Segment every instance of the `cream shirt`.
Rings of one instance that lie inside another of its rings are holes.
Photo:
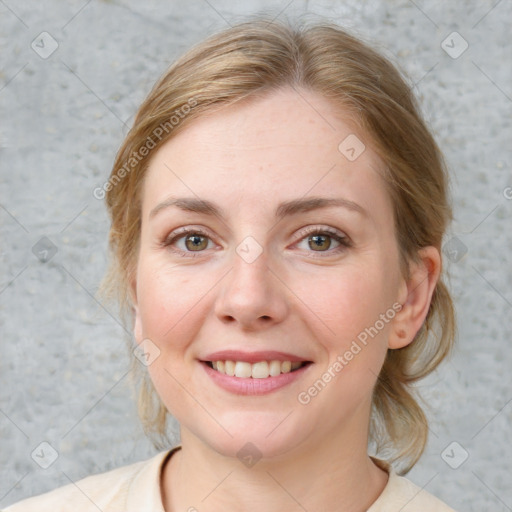
[[[161,470],[166,460],[181,447],[179,446],[169,451],[162,452],[148,460],[139,462],[100,474],[89,476],[72,484],[66,485],[46,493],[20,501],[4,509],[3,512],[99,512],[165,512],[162,504],[160,484]],[[397,475],[393,468],[384,464],[389,474],[388,483],[381,494],[367,512],[456,512],[430,494],[403,477]]]

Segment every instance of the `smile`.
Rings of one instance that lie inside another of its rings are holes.
[[[221,360],[216,361],[207,361],[206,363],[209,367],[218,372],[229,376],[247,379],[249,378],[258,379],[265,379],[271,377],[276,377],[282,374],[293,372],[305,365],[310,363],[305,361],[303,362],[279,361],[280,360],[261,361],[253,363],[243,361]]]
[[[258,361],[254,362],[226,360],[219,359],[215,361],[200,361],[206,375],[215,385],[235,395],[262,395],[273,392],[285,387],[302,378],[313,365],[310,361],[299,362],[279,361],[279,373],[277,374],[278,367],[274,359],[267,361]],[[233,372],[233,375],[227,375],[226,366],[228,371]],[[271,368],[275,375],[270,375]]]
[[[292,353],[272,350],[246,351],[234,349],[226,349],[202,355],[198,360],[205,376],[215,385],[235,395],[262,395],[276,391],[303,378],[305,374],[310,372],[310,368],[314,366],[313,361],[306,356]]]

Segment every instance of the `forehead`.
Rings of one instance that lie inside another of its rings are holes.
[[[251,152],[265,156],[269,150],[279,152],[282,147],[303,147],[314,149],[312,156],[317,158],[320,153],[330,153],[338,148],[338,143],[357,130],[350,114],[320,95],[311,91],[287,87],[256,97],[251,97],[217,111],[205,113],[182,132],[168,142],[167,147],[177,146],[184,141],[188,144],[193,144],[198,155],[213,151],[234,158],[242,152]],[[289,157],[293,160],[293,153],[289,152]]]
[[[262,206],[262,199],[270,203],[272,198],[291,199],[308,195],[325,196],[343,194],[347,199],[365,204],[369,207],[380,205],[384,209],[389,209],[388,199],[379,169],[381,163],[371,149],[368,137],[359,130],[349,114],[318,94],[308,91],[288,88],[232,105],[213,113],[207,113],[193,122],[162,146],[153,156],[147,174],[144,189],[143,209],[146,215],[150,208],[170,195],[196,196],[202,199],[233,199],[234,194],[244,198],[244,203]]]

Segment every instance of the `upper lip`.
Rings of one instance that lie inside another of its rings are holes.
[[[288,353],[276,351],[266,351],[248,352],[236,350],[222,350],[207,355],[200,360],[204,361],[224,361],[228,360],[233,361],[241,361],[251,363],[255,363],[263,361],[269,361],[276,360],[280,361],[301,362],[310,361],[309,359]]]

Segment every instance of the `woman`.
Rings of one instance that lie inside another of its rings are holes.
[[[95,194],[105,196],[112,222],[110,236],[112,262],[104,289],[117,295],[135,336],[134,371],[144,371],[138,408],[147,432],[163,451],[152,459],[89,478],[6,508],[10,512],[37,510],[212,511],[220,510],[443,511],[453,510],[402,476],[420,457],[427,439],[427,421],[411,390],[411,384],[433,371],[451,350],[455,331],[452,301],[442,278],[441,242],[452,213],[447,198],[447,177],[441,153],[422,120],[411,92],[395,68],[383,57],[335,25],[325,24],[296,28],[258,18],[215,35],[190,50],[170,68],[144,101],[118,155],[109,180]],[[170,451],[164,437],[168,411],[180,422],[181,444]]]

